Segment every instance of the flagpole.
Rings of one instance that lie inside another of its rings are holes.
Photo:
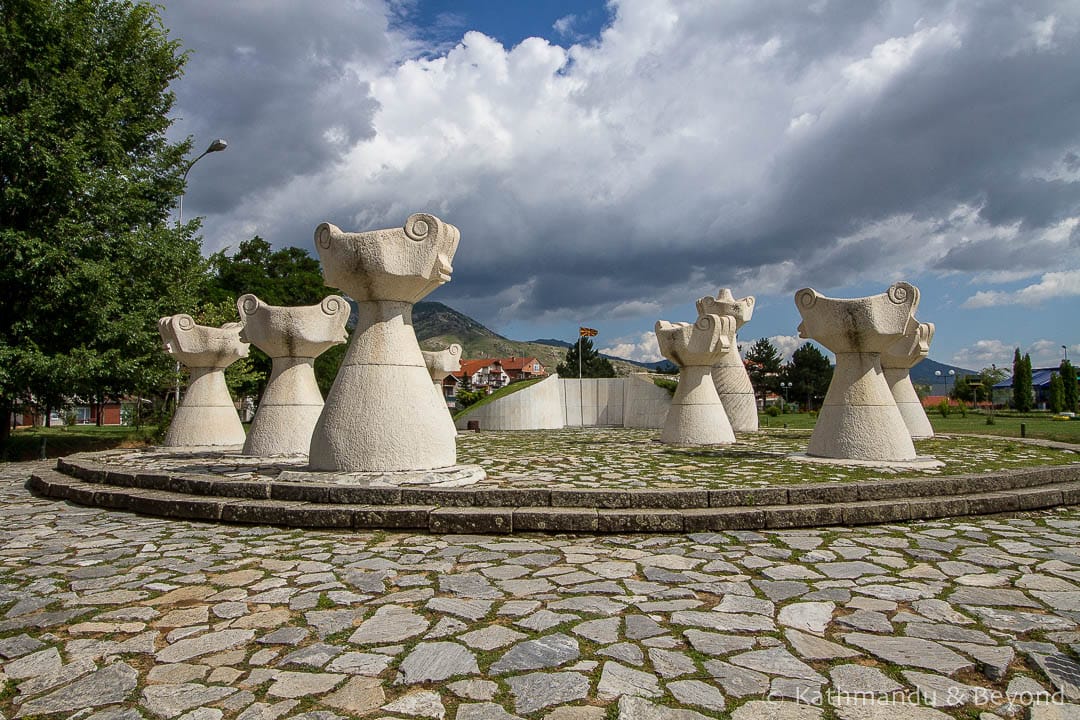
[[[583,406],[584,402],[583,389],[582,364],[582,343],[581,343],[583,335],[579,330],[579,395],[579,404],[580,426],[584,428],[584,419]]]

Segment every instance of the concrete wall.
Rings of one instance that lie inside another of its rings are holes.
[[[481,430],[510,430],[555,429],[565,427],[611,427],[662,428],[672,396],[665,389],[657,387],[647,376],[638,375],[622,378],[584,379],[564,379],[553,375],[544,381],[466,413],[455,422],[458,429],[465,429],[471,419],[479,421]]]
[[[564,414],[560,381],[556,374],[542,381],[483,406],[472,409],[457,419],[455,423],[458,429],[465,429],[471,420],[479,421],[481,430],[514,430],[555,429],[562,428]]]
[[[665,389],[657,386],[647,375],[631,375],[624,380],[624,427],[633,428],[663,428],[672,400],[672,394]]]

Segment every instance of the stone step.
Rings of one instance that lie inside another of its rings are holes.
[[[57,464],[72,475],[46,469],[32,474],[27,487],[39,494],[85,505],[184,519],[320,528],[427,530],[434,533],[588,532],[611,533],[688,532],[793,528],[883,523],[967,515],[983,515],[1080,504],[1080,464],[991,476],[984,491],[895,496],[898,487],[876,490],[889,496],[866,499],[831,485],[835,494],[829,495],[822,486],[791,486],[784,495],[756,495],[761,504],[752,504],[752,495],[744,495],[740,504],[712,505],[700,502],[703,498],[711,502],[715,491],[695,491],[681,507],[634,505],[634,496],[645,495],[637,501],[657,503],[664,491],[575,491],[574,505],[568,504],[561,490],[472,489],[475,497],[504,500],[503,504],[456,504],[437,501],[446,490],[394,488],[401,496],[381,495],[382,503],[334,500],[332,495],[312,495],[316,500],[299,499],[308,483],[297,483],[297,497],[274,497],[277,483],[242,483],[263,486],[268,496],[257,497],[224,492],[241,483],[205,476],[163,476],[177,482],[166,489],[151,486],[159,476],[115,473],[64,461]],[[971,491],[975,487],[953,478],[935,478],[948,483],[939,487]],[[906,487],[924,490],[921,480]],[[545,492],[550,504],[540,504]],[[802,492],[817,487],[821,493]],[[617,496],[620,506],[609,506]],[[857,490],[869,483],[852,485]]]

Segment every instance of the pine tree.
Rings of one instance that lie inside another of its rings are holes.
[[[785,368],[784,375],[788,381],[792,383],[791,394],[792,399],[806,398],[806,409],[813,409],[813,398],[823,398],[827,391],[833,375],[833,368],[827,357],[812,343],[808,342],[793,351],[791,363]]]
[[[580,367],[580,377],[587,378],[608,378],[616,376],[614,368],[608,359],[604,357],[595,349],[590,337],[581,337],[580,342],[576,342],[568,348],[564,361],[557,366],[556,372],[560,377],[569,378],[579,378],[579,345],[581,358]]]
[[[747,371],[756,394],[759,399],[759,406],[763,408],[768,391],[776,392],[779,388],[780,375],[782,359],[780,353],[767,337],[756,340],[745,354],[745,362]]]
[[[1030,412],[1033,407],[1033,400],[1032,373],[1029,355],[1020,356],[1019,347],[1014,352],[1013,375],[1013,408],[1019,412]]]
[[[1064,383],[1061,376],[1057,373],[1052,373],[1049,384],[1048,393],[1049,409],[1054,413],[1060,413],[1065,409],[1064,387]]]
[[[1067,359],[1062,361],[1059,370],[1063,383],[1064,401],[1064,410],[1070,412],[1078,412],[1078,395],[1080,395],[1080,387],[1078,387],[1077,374],[1076,368]]]

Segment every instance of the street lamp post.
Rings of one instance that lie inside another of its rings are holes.
[[[786,404],[788,403],[788,392],[792,386],[792,382],[785,382],[781,381],[780,386],[783,392],[784,405],[785,407],[782,407],[782,412],[786,410]]]
[[[206,150],[187,164],[182,177],[182,182],[184,186],[178,198],[178,212],[177,227],[182,227],[183,204],[184,192],[186,189],[186,179],[192,167],[205,156],[210,153],[222,151],[228,147],[227,141],[222,138],[217,138],[208,146]]]
[[[1061,346],[1064,352],[1064,360],[1068,362],[1068,347],[1067,345],[1063,345]]]
[[[222,151],[228,147],[227,141],[222,138],[216,138],[203,152],[188,163],[184,170],[182,177],[182,188],[178,200],[177,230],[182,228],[183,205],[183,200],[186,189],[186,181],[188,174],[193,166],[206,155],[210,153]],[[181,399],[180,376],[181,367],[179,361],[176,362],[176,384],[175,389],[176,407],[178,407]]]
[[[945,392],[946,402],[948,402],[948,382],[949,378],[955,376],[955,369],[950,369],[944,377],[944,386]],[[943,374],[941,370],[935,370],[934,374],[937,378],[941,378]]]

